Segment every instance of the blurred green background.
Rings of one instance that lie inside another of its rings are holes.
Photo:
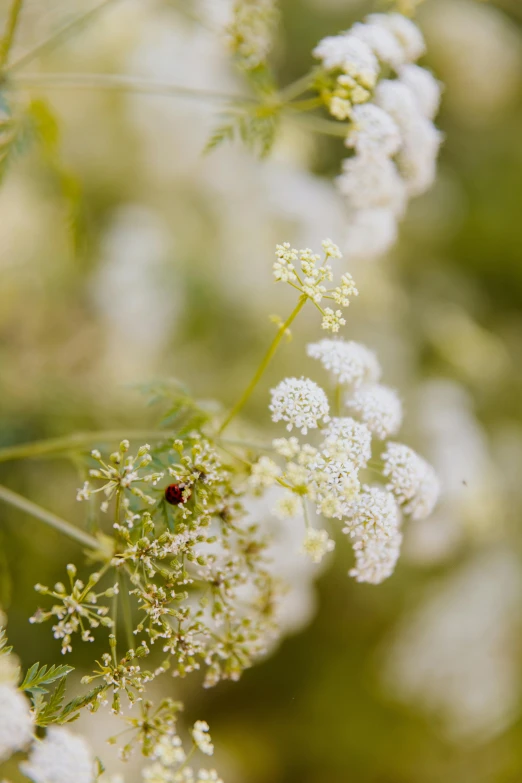
[[[345,333],[378,349],[387,381],[396,386],[407,403],[406,437],[434,463],[443,480],[443,497],[434,518],[408,529],[404,555],[393,578],[377,588],[347,579],[350,554],[341,541],[330,566],[307,593],[302,628],[237,683],[202,692],[197,679],[163,684],[188,701],[188,716],[208,719],[221,754],[215,761],[227,783],[517,783],[522,780],[522,247],[522,4],[517,0],[426,0],[418,14],[430,52],[425,61],[446,86],[438,123],[445,135],[436,186],[412,204],[402,225],[400,242],[389,257],[350,266],[362,295],[351,308]],[[271,158],[261,163],[240,147],[223,147],[207,158],[200,153],[218,119],[219,105],[185,100],[71,89],[29,88],[7,93],[13,107],[29,107],[39,132],[7,169],[0,191],[0,446],[88,430],[144,428],[156,420],[135,385],[167,377],[183,378],[196,395],[229,404],[236,398],[274,332],[268,315],[288,313],[293,300],[289,291],[272,285],[271,266],[275,242],[314,247],[327,235],[341,245],[346,214],[332,182],[344,152],[343,143],[284,125]],[[232,91],[241,85],[213,28],[222,3],[120,0],[79,33],[20,72],[27,77],[40,71],[125,73],[167,82]],[[64,563],[81,558],[76,546],[4,505],[0,509],[0,602],[9,614],[9,637],[24,664],[54,661],[59,647],[47,628],[27,623],[38,602],[32,584],[62,579]],[[285,0],[273,62],[282,85],[291,82],[311,66],[311,49],[322,36],[336,33],[375,8],[374,3],[349,0]],[[83,508],[76,508],[77,466],[63,458],[0,464],[0,482],[81,525]],[[308,372],[305,341],[317,338],[318,324],[311,310],[296,327],[292,344],[284,346],[245,413],[261,434],[267,425],[267,389],[284,374]],[[27,0],[14,54],[24,51],[90,4],[79,0]],[[106,725],[99,715],[80,722],[101,756]],[[78,649],[70,661],[81,670],[93,653]],[[1,0],[0,20],[9,5]]]

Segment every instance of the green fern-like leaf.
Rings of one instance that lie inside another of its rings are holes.
[[[73,667],[62,665],[57,666],[53,664],[49,669],[46,664],[41,667],[39,663],[35,663],[27,672],[23,682],[20,687],[21,690],[35,692],[41,692],[45,693],[48,691],[42,687],[65,677],[73,671]]]
[[[88,693],[74,699],[65,706],[54,721],[61,724],[75,720],[79,715],[79,711],[86,706],[93,705],[96,701],[98,695],[105,691],[107,686],[105,685],[99,685]]]

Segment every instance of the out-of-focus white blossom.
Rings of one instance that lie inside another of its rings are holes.
[[[388,689],[397,699],[438,718],[449,737],[455,741],[484,742],[503,732],[519,713],[519,698],[521,682],[519,661],[522,582],[522,566],[514,552],[505,549],[491,548],[472,558],[455,572],[431,585],[412,612],[401,620],[391,640],[384,662],[383,678]]]
[[[382,207],[390,210],[395,214],[400,215],[404,211],[406,195],[404,183],[394,163],[385,156],[357,156],[345,159],[342,164],[342,174],[337,177],[336,183],[340,191],[346,198],[349,205],[356,210],[363,210]]]
[[[358,23],[354,24],[350,31],[352,35],[358,38],[368,45],[380,62],[397,69],[406,59],[405,52],[400,42],[393,32],[384,25],[369,21],[364,23]]]
[[[383,475],[389,478],[388,489],[393,492],[400,504],[404,506],[404,511],[415,519],[423,519],[432,513],[439,495],[439,482],[436,474],[432,467],[411,448],[402,444],[389,442],[381,457],[384,464]]]
[[[294,426],[304,434],[310,429],[316,429],[321,422],[327,422],[329,418],[329,404],[325,392],[313,381],[304,377],[300,379],[294,378],[287,378],[271,391],[272,399],[269,409],[272,413],[272,421],[277,422],[282,420],[287,422],[287,428],[290,432]]]
[[[337,340],[325,338],[316,343],[312,343],[307,346],[307,352],[309,356],[320,361],[324,368],[334,375],[338,383],[350,385],[355,388],[365,383],[377,382],[381,375],[381,368],[375,353],[362,344],[352,341]]]
[[[276,30],[279,14],[275,0],[236,0],[233,11],[233,18],[226,30],[230,48],[237,58],[240,65],[248,70],[255,68],[265,61],[270,50]]]
[[[2,683],[0,687],[0,763],[16,752],[25,749],[32,740],[34,729],[34,721],[29,707],[29,703],[25,696],[11,683]]]
[[[347,147],[355,149],[357,153],[361,155],[392,156],[398,152],[401,144],[401,137],[398,126],[391,116],[373,103],[367,103],[354,107],[351,115],[352,125],[344,143]]]
[[[369,46],[363,41],[349,33],[345,33],[335,36],[329,36],[320,41],[313,52],[314,56],[322,61],[325,70],[340,70],[357,81],[364,87],[371,88],[375,85],[379,71],[379,64],[377,59]]]
[[[83,738],[72,733],[67,729],[55,726],[50,726],[47,731],[46,737],[42,740],[37,740],[33,745],[27,762],[23,762],[20,767],[23,773],[35,783],[88,783],[93,783],[95,778],[94,771],[94,761],[89,747]]]
[[[320,563],[325,555],[330,552],[335,548],[335,543],[329,536],[326,530],[319,530],[311,528],[307,531],[302,547],[303,552],[315,563]]]
[[[252,465],[249,481],[250,486],[255,490],[261,490],[271,486],[276,482],[281,472],[280,468],[273,460],[266,456],[261,456],[257,462]]]
[[[346,401],[347,407],[356,412],[374,435],[380,439],[384,439],[398,431],[402,423],[402,404],[395,390],[380,384],[368,384],[354,391],[353,395]]]
[[[400,81],[408,87],[413,94],[422,113],[428,120],[433,120],[439,109],[441,97],[441,87],[440,83],[433,75],[430,71],[415,64],[407,64],[400,68],[399,73]]]
[[[405,60],[414,62],[425,53],[426,47],[424,38],[418,26],[410,19],[398,13],[387,13],[385,14],[372,14],[367,18],[367,22],[374,25],[380,26],[392,33],[395,37],[403,50]]]
[[[192,735],[195,743],[201,752],[207,755],[213,755],[214,747],[209,732],[209,726],[207,722],[199,720],[195,722],[192,731]]]
[[[346,227],[343,247],[345,255],[348,259],[360,260],[377,258],[387,253],[396,242],[398,237],[397,217],[390,208],[377,208],[375,209],[357,210],[352,213]]]

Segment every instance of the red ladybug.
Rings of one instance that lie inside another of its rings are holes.
[[[190,496],[190,492],[187,493],[186,488],[182,485],[177,484],[173,483],[166,487],[165,492],[165,498],[168,503],[172,505],[178,505],[183,504],[187,501]]]

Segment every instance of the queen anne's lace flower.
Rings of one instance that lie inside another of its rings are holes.
[[[414,62],[425,53],[426,47],[424,39],[420,30],[414,22],[401,14],[397,13],[388,13],[384,14],[371,14],[367,19],[368,23],[383,27],[394,35],[402,48],[405,60]]]
[[[372,103],[366,103],[353,108],[352,115],[352,125],[344,144],[350,148],[354,148],[358,154],[363,155],[392,156],[398,152],[401,144],[401,137],[399,129],[393,118],[382,109]]]
[[[335,548],[335,542],[329,536],[326,530],[319,530],[311,528],[307,531],[302,547],[302,551],[315,563],[320,563],[324,556]]]
[[[28,760],[20,765],[21,771],[35,783],[89,783],[93,783],[95,778],[94,769],[94,761],[87,743],[80,737],[73,734],[66,728],[52,726],[48,729],[45,739],[34,742]]]
[[[354,392],[353,396],[346,401],[347,407],[358,413],[371,432],[381,439],[385,438],[396,433],[402,424],[402,404],[396,392],[389,387],[379,384],[370,384],[361,387]]]
[[[336,182],[341,193],[345,196],[350,207],[359,210],[382,207],[389,209],[395,214],[400,215],[404,210],[406,199],[405,185],[394,163],[385,156],[370,157],[358,155],[344,160],[342,166],[342,174],[337,177]]]
[[[410,90],[414,96],[420,110],[427,119],[432,120],[435,116],[440,106],[441,92],[441,88],[440,84],[431,72],[415,64],[407,64],[399,69],[400,82],[406,85]]]
[[[343,518],[347,506],[359,492],[360,485],[357,470],[354,464],[344,459],[332,458],[323,453],[310,463],[309,470],[310,494],[316,503],[318,512],[329,518]]]
[[[306,349],[309,356],[320,361],[324,368],[333,374],[339,383],[349,385],[356,388],[362,384],[375,382],[380,379],[381,369],[375,353],[362,344],[352,341],[329,339],[325,338],[316,343],[309,344]]]
[[[294,426],[304,434],[310,429],[316,429],[321,421],[325,422],[329,421],[329,406],[327,397],[323,389],[311,380],[304,377],[300,379],[294,378],[287,378],[271,391],[272,401],[269,407],[272,413],[272,421],[277,422],[282,420],[287,422],[287,429],[291,431]]]
[[[420,110],[415,95],[407,84],[399,79],[386,79],[379,82],[375,89],[374,100],[377,105],[393,118],[403,134],[410,128],[415,125],[421,115]]]
[[[22,750],[29,744],[33,736],[34,726],[33,718],[29,708],[29,703],[22,693],[21,694],[13,684],[0,684],[0,763],[16,752]]]
[[[281,520],[289,519],[297,516],[301,509],[301,503],[299,497],[294,493],[290,492],[286,492],[277,502],[273,511],[274,514]]]
[[[380,584],[392,575],[399,557],[402,541],[402,534],[398,531],[387,539],[372,539],[365,541],[359,540],[354,543],[354,552],[356,560],[356,566],[349,571],[349,575],[361,582],[375,584]]]
[[[432,467],[412,449],[406,445],[389,442],[382,456],[384,465],[383,474],[390,479],[387,488],[394,493],[399,503],[405,506],[405,512],[412,515],[416,519],[421,519],[430,515],[437,501],[439,492],[439,481]]]
[[[365,468],[371,456],[371,433],[367,426],[349,417],[333,418],[324,432],[325,438],[322,444],[322,449],[324,453],[335,459],[350,461],[358,469]]]

